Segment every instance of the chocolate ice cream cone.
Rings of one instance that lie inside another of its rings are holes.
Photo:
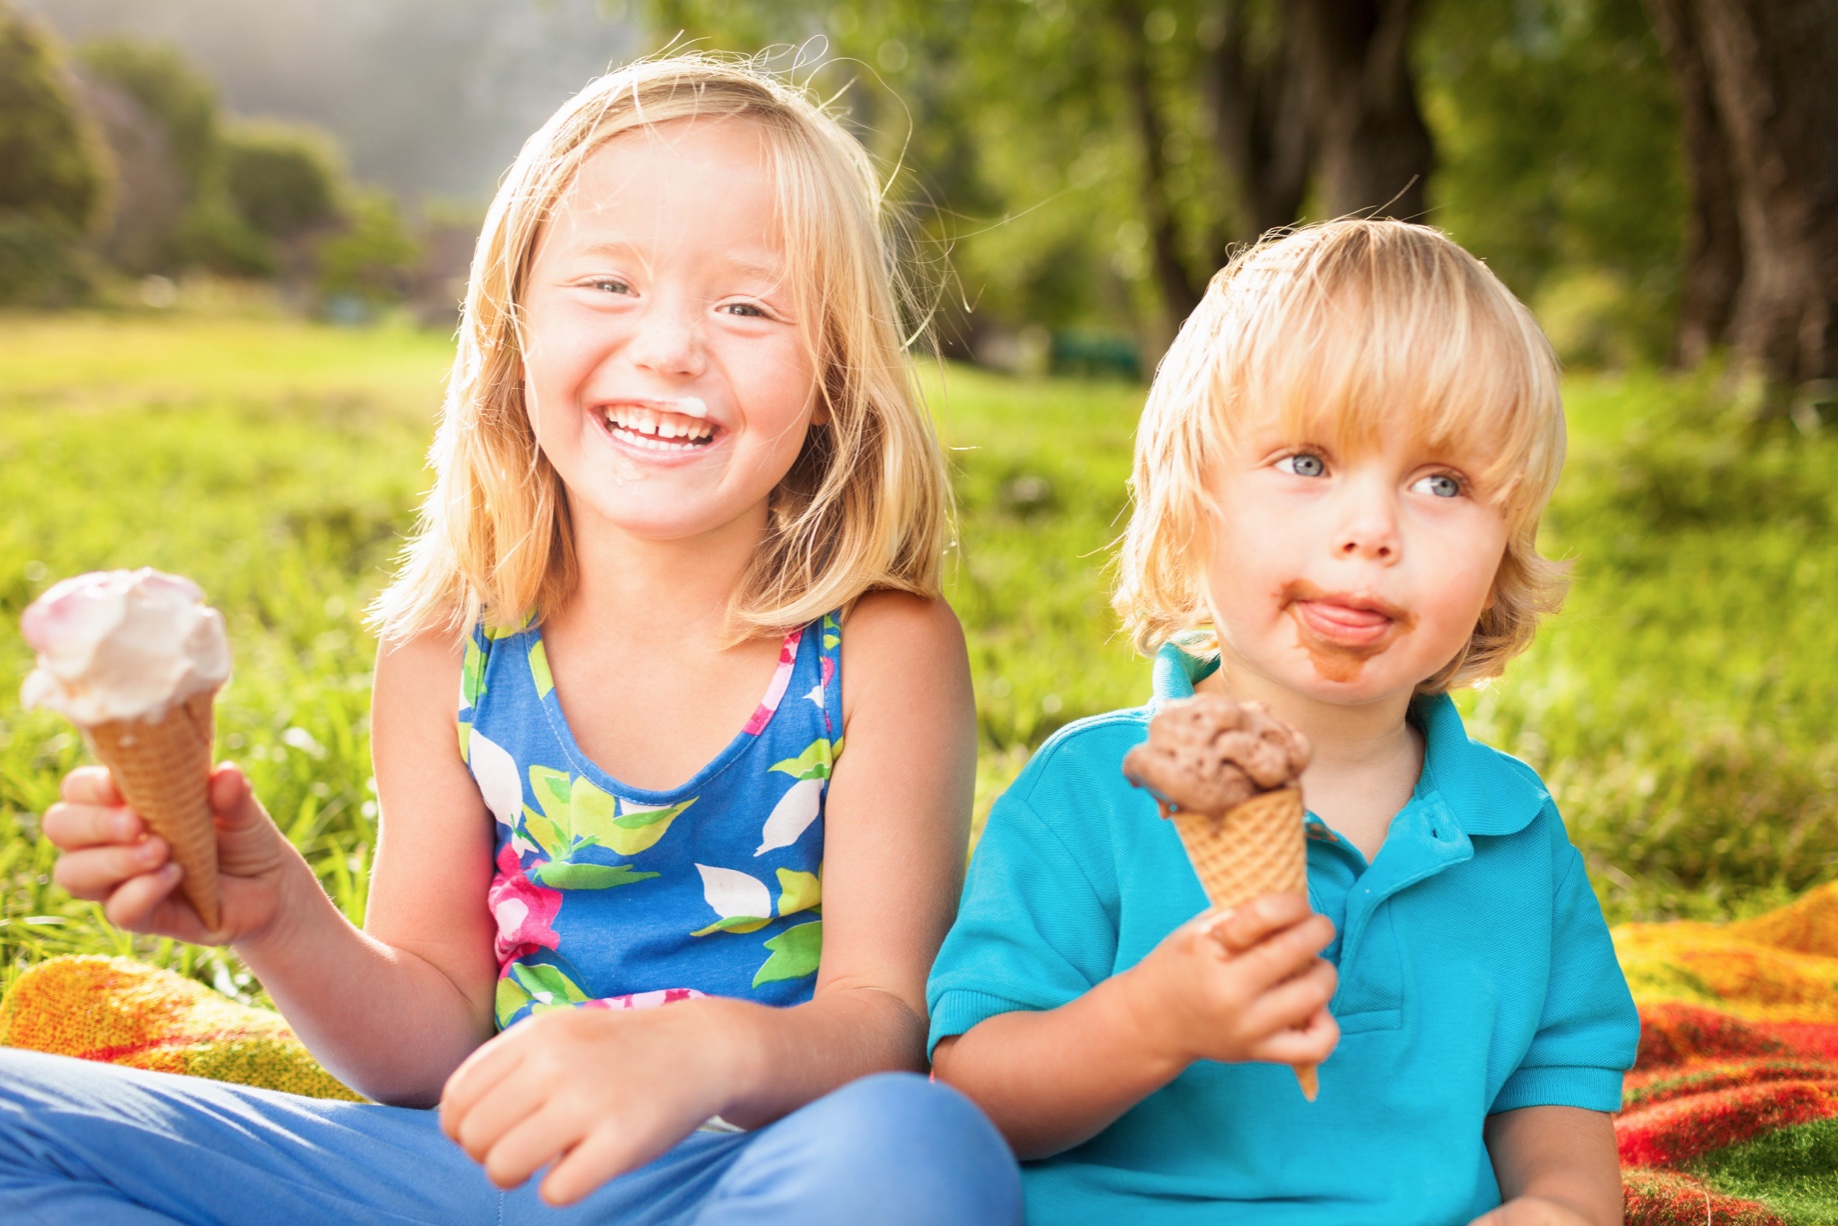
[[[173,860],[184,870],[179,888],[211,930],[220,924],[216,830],[209,800],[215,690],[199,692],[171,707],[160,719],[117,720],[88,726],[82,729],[96,755],[110,771],[126,803],[144,818],[149,828],[169,843]]]
[[[1220,815],[1178,810],[1170,814],[1187,854],[1213,907],[1234,908],[1271,892],[1307,893],[1305,810],[1301,787],[1291,785],[1250,798]],[[1313,1101],[1319,1086],[1314,1065],[1292,1065],[1306,1099]]]

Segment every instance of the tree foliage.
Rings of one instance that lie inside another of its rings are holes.
[[[259,233],[276,238],[292,236],[314,226],[332,222],[339,216],[345,176],[336,146],[319,130],[302,125],[265,122],[231,125],[224,133],[222,159],[223,186],[236,212]]]
[[[1573,355],[1619,361],[1661,350],[1675,298],[1682,208],[1675,105],[1641,0],[1443,0],[1332,4],[1267,0],[882,0],[835,6],[801,0],[767,8],[732,0],[652,0],[653,29],[747,52],[774,44],[828,60],[803,70],[826,92],[836,90],[872,147],[904,159],[927,235],[937,240],[980,315],[1057,327],[1161,316],[1160,332],[1183,314],[1230,248],[1277,224],[1374,208],[1443,225],[1491,261],[1524,296],[1546,298],[1588,344]]]
[[[11,213],[76,234],[88,230],[102,206],[107,180],[107,158],[96,132],[76,104],[54,43],[42,27],[18,17],[0,0],[0,168],[0,213]]]
[[[108,38],[82,45],[76,55],[89,73],[127,93],[164,127],[173,157],[194,195],[212,171],[218,154],[219,124],[217,99],[213,86],[172,47],[125,38]]]
[[[1677,109],[1662,55],[1640,0],[1443,0],[1424,21],[1419,44],[1426,98],[1443,165],[1432,184],[1430,219],[1484,258],[1518,294],[1536,305],[1569,359],[1620,362],[1664,357],[1676,305],[1684,210]]]

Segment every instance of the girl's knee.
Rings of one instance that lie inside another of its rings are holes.
[[[850,1187],[864,1190],[873,1199],[872,1221],[1007,1223],[1020,1221],[1021,1201],[1018,1167],[1004,1139],[978,1108],[956,1090],[911,1073],[884,1073],[854,1081],[806,1109],[813,1114],[808,1123],[821,1137],[813,1152],[823,1154],[824,1182],[837,1191]]]

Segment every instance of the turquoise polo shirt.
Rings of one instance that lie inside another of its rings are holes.
[[[1548,792],[1530,767],[1468,738],[1452,700],[1436,695],[1411,706],[1427,750],[1419,783],[1372,861],[1311,816],[1307,863],[1311,905],[1335,922],[1339,987],[1331,1005],[1343,1038],[1321,1070],[1318,1101],[1305,1102],[1288,1067],[1199,1061],[1083,1145],[1023,1167],[1030,1224],[1328,1223],[1465,1223],[1501,1200],[1481,1131],[1487,1114],[1543,1104],[1617,1111],[1623,1072],[1634,1063],[1640,1025],[1601,913]],[[1144,738],[1157,701],[1187,696],[1211,665],[1168,647],[1155,662],[1155,702],[1070,724],[1046,743],[994,808],[970,868],[961,908],[928,982],[932,1045],[1003,1012],[1057,1008],[1134,964],[1208,903],[1171,824],[1120,774],[1123,755]]]

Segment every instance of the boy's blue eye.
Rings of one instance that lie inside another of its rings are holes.
[[[1435,474],[1421,479],[1417,484],[1426,492],[1438,498],[1454,498],[1460,496],[1463,491],[1460,481],[1448,474]]]
[[[611,293],[624,293],[629,292],[630,288],[629,284],[618,278],[603,277],[594,279],[589,282],[591,288]]]
[[[1320,456],[1310,453],[1298,453],[1281,458],[1277,463],[1278,469],[1305,477],[1319,477],[1325,475],[1326,467],[1324,459]]]

